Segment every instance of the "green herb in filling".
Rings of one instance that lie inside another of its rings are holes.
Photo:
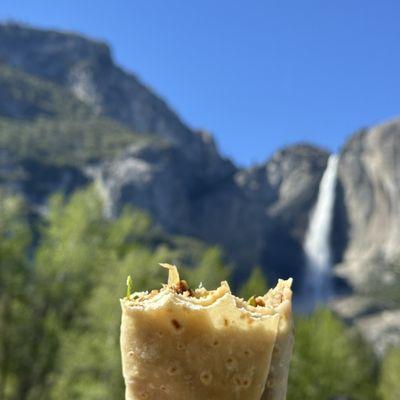
[[[128,298],[129,299],[131,295],[133,287],[133,282],[131,277],[130,274],[127,278],[127,291],[126,298]]]
[[[247,302],[248,302],[248,304],[255,307],[257,305],[256,302],[255,296],[254,295],[250,297]]]

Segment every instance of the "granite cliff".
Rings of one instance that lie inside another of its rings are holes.
[[[348,278],[355,287],[360,287],[365,284],[365,280],[368,275],[367,270],[375,266],[375,261],[384,260],[391,260],[399,255],[400,225],[400,119],[395,119],[362,131],[352,136],[342,149],[339,170],[339,179],[343,188],[344,196],[342,200],[346,211],[348,243],[345,250],[342,264],[337,271]]]
[[[335,273],[346,281],[352,288],[353,295],[333,302],[332,307],[342,317],[358,326],[368,340],[373,344],[377,354],[382,355],[387,346],[400,346],[400,250],[400,119],[394,119],[379,125],[362,130],[351,137],[342,149],[339,167],[339,184],[340,192],[338,198],[335,219],[336,240],[341,236],[340,241],[336,241],[336,252],[341,255],[335,268]]]

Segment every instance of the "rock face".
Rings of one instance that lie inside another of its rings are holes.
[[[369,275],[369,271],[381,263],[393,259],[399,255],[400,236],[400,120],[396,119],[363,131],[353,136],[344,147],[341,153],[339,169],[339,179],[343,189],[343,202],[347,223],[347,242],[342,263],[338,268],[338,273],[343,276],[356,288],[361,288],[364,284]]]
[[[261,236],[263,241],[261,248],[261,257],[256,261],[271,270],[271,278],[276,279],[278,274],[285,278],[291,275],[299,279],[302,275],[303,261],[303,253],[302,244],[308,224],[309,216],[317,196],[319,183],[326,166],[329,154],[323,150],[307,145],[296,145],[284,149],[275,153],[271,159],[264,165],[252,168],[238,174],[237,181],[253,202],[263,209],[267,219],[265,226],[265,234]]]
[[[15,24],[0,24],[0,57],[2,61],[32,75],[40,77],[68,88],[82,101],[92,106],[95,112],[106,114],[133,127],[137,132],[161,134],[172,140],[180,141],[186,135],[190,141],[192,136],[188,128],[184,126],[164,102],[153,94],[132,75],[125,72],[114,64],[108,44],[91,40],[76,34],[45,30],[39,30]]]
[[[39,30],[15,24],[0,24],[0,60],[31,75],[39,77],[70,89],[77,98],[92,107],[94,113],[106,115],[132,128],[135,132],[155,134],[165,138],[170,142],[180,147],[190,160],[201,163],[210,158],[213,163],[216,156],[212,139],[203,140],[202,135],[193,133],[162,100],[130,74],[114,64],[109,47],[105,43],[91,40],[76,34],[45,30]]]
[[[307,145],[293,146],[278,152],[266,164],[232,173],[228,170],[221,178],[205,182],[195,177],[195,172],[188,168],[185,160],[176,148],[169,145],[161,144],[148,146],[135,146],[128,150],[119,158],[104,164],[98,169],[91,171],[99,184],[106,199],[108,212],[114,216],[125,204],[133,204],[146,209],[170,232],[195,236],[209,243],[221,245],[238,265],[245,267],[251,267],[257,264],[267,265],[269,273],[272,278],[292,275],[301,276],[302,260],[302,242],[308,221],[308,215],[315,199],[319,182],[326,165],[328,153]]]
[[[370,342],[378,356],[382,357],[389,346],[400,346],[400,269],[399,265],[400,233],[400,119],[395,119],[369,129],[365,129],[352,136],[341,151],[339,167],[338,198],[335,212],[334,243],[339,264],[335,268],[335,272],[350,285],[355,295],[333,301],[331,306],[336,313],[357,327],[366,340]]]
[[[375,353],[379,357],[383,357],[387,349],[391,347],[400,347],[400,309],[387,309],[387,305],[381,302],[376,301],[367,296],[353,295],[333,301],[330,305],[334,312],[346,321],[356,327],[366,341],[371,344]]]

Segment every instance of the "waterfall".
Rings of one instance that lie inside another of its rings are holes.
[[[331,271],[332,261],[330,238],[333,215],[338,161],[337,155],[330,155],[327,166],[320,183],[317,201],[312,212],[305,238],[304,245],[304,250],[306,258],[306,265],[302,297],[304,302],[305,311],[312,311],[317,304],[325,303],[332,293]]]

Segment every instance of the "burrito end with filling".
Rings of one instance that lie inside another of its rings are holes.
[[[207,290],[202,287],[193,290],[180,278],[176,266],[161,264],[169,270],[168,284],[157,291],[129,293],[122,300],[121,348],[123,372],[126,388],[126,400],[285,400],[287,380],[293,341],[293,329],[291,309],[291,279],[286,281],[280,280],[277,286],[266,294],[246,301],[232,295],[228,283],[223,281],[216,290]]]

